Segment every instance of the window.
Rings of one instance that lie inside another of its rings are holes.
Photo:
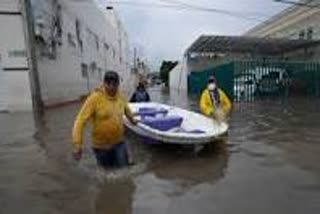
[[[61,5],[57,5],[57,8],[55,16],[54,25],[55,37],[56,39],[58,44],[61,45],[62,45],[62,12]]]
[[[92,62],[90,65],[90,67],[91,73],[95,73],[96,69],[97,71],[97,66],[96,62]]]
[[[307,40],[312,40],[313,38],[313,28],[311,27],[309,27],[307,31]]]
[[[11,58],[22,58],[27,56],[27,54],[26,50],[12,50],[8,51],[8,57]]]
[[[296,33],[291,33],[289,36],[290,39],[296,39],[296,35],[297,37]]]
[[[102,80],[102,68],[99,67],[98,70],[99,75],[99,79]]]
[[[96,47],[97,50],[99,50],[99,39],[97,35],[94,35],[95,39]]]
[[[104,47],[107,51],[109,49],[109,45],[106,43],[104,43]]]
[[[76,30],[76,37],[78,44],[78,45],[80,48],[81,52],[83,52],[83,44],[81,36],[81,26],[79,20],[76,20],[75,24]]]
[[[88,65],[84,63],[82,63],[81,66],[81,73],[83,78],[88,78]]]
[[[116,56],[115,50],[116,49],[112,48],[113,59],[115,59],[115,54]]]
[[[76,33],[77,39],[78,41],[81,40],[80,35],[80,24],[79,20],[77,20],[75,21]]]
[[[301,31],[300,31],[299,35],[299,39],[305,39],[305,31],[303,30]]]
[[[76,47],[76,44],[74,40],[74,36],[70,33],[68,33],[68,41],[69,45],[72,45],[70,46]]]
[[[80,48],[81,52],[83,52],[83,41],[81,40],[77,42],[79,43],[78,44]]]

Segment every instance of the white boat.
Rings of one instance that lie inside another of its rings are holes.
[[[154,142],[177,144],[205,144],[210,143],[217,139],[228,131],[228,124],[224,122],[219,122],[198,113],[167,105],[158,103],[130,103],[129,105],[132,111],[139,123],[135,126],[129,123],[129,121],[125,118],[125,123],[126,127],[138,135],[151,140]]]

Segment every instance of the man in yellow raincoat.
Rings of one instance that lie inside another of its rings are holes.
[[[90,120],[92,121],[92,147],[99,166],[106,167],[121,167],[128,164],[128,151],[126,143],[123,140],[124,129],[123,120],[123,116],[124,114],[133,125],[137,123],[132,114],[128,106],[126,99],[119,93],[118,89],[120,81],[117,72],[106,72],[104,78],[104,82],[102,86],[94,90],[89,96],[78,114],[74,123],[72,135],[73,143],[73,158],[80,161],[82,155],[83,131],[86,123]]]
[[[216,79],[212,76],[210,76],[208,80],[208,84],[207,87],[202,93],[200,100],[200,109],[203,114],[207,116],[212,117],[217,120],[220,121],[225,121],[231,110],[231,103],[229,99],[225,93],[222,89],[218,88]]]

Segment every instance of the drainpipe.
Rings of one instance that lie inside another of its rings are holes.
[[[41,95],[41,90],[37,63],[36,46],[34,28],[34,23],[31,4],[31,0],[22,0],[20,1],[21,5],[21,14],[22,12],[24,30],[27,55],[29,70],[29,75],[31,91],[32,98],[33,110],[36,113],[43,113],[43,103]]]

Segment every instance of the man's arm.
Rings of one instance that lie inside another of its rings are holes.
[[[210,99],[209,101],[207,95],[206,91],[204,91],[201,96],[200,101],[200,109],[203,114],[207,116],[210,116],[212,113],[213,108],[212,107],[210,104]]]
[[[94,94],[93,94],[89,96],[82,107],[75,120],[72,133],[72,139],[74,151],[79,151],[81,150],[83,137],[82,136],[84,127],[89,118],[93,115],[95,108],[95,102],[96,98]]]

